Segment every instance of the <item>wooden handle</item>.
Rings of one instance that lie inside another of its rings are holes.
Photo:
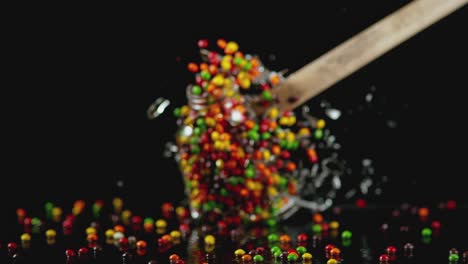
[[[359,69],[398,45],[439,20],[465,5],[468,0],[415,0],[386,17],[371,26],[290,75],[278,89],[273,89],[273,93],[278,97],[280,111],[291,110],[307,101],[331,86]]]

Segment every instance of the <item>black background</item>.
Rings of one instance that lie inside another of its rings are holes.
[[[171,108],[185,102],[184,89],[190,76],[185,69],[186,63],[197,58],[197,39],[204,38],[214,41],[219,37],[237,41],[245,52],[259,54],[270,68],[277,70],[287,68],[294,71],[401,6],[408,1],[375,1],[371,3],[350,3],[312,4],[313,8],[285,8],[271,4],[274,10],[250,11],[245,5],[183,14],[178,12],[165,18],[159,17],[165,10],[159,9],[152,14],[97,12],[92,16],[61,14],[59,18],[44,16],[39,19],[24,20],[18,17],[7,22],[3,40],[5,54],[1,103],[1,200],[2,215],[14,219],[14,210],[19,206],[34,210],[48,200],[67,206],[75,199],[106,199],[116,194],[116,179],[124,180],[126,196],[136,210],[147,212],[157,210],[162,201],[179,201],[183,196],[181,179],[174,161],[162,157],[165,142],[172,140],[176,127],[174,118],[168,113],[156,121],[146,119],[146,109],[152,101],[161,96],[172,100]],[[428,204],[448,199],[466,200],[466,149],[466,66],[466,7],[398,47],[309,102],[316,105],[324,98],[340,109],[354,109],[354,114],[335,123],[335,131],[353,164],[370,156],[375,162],[378,173],[389,177],[390,181],[379,202],[386,203],[409,201]],[[372,87],[376,88],[374,106],[363,106],[364,96]],[[392,129],[387,126],[387,120],[397,121],[397,127]],[[275,54],[276,60],[268,60],[270,54]]]

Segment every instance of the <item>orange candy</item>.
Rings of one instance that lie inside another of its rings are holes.
[[[200,70],[203,71],[207,71],[208,69],[208,64],[206,63],[201,63],[200,66]]]
[[[218,39],[217,42],[217,46],[222,49],[223,49],[225,48],[227,44],[226,40],[222,39]]]
[[[189,63],[187,67],[190,72],[194,73],[198,72],[199,68],[198,65],[192,62],[190,63]]]

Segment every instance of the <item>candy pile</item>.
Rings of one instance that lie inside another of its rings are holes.
[[[320,156],[317,150],[318,142],[324,141],[325,120],[311,117],[306,121],[298,122],[295,113],[291,111],[280,113],[276,107],[272,92],[283,80],[282,74],[265,68],[259,58],[239,51],[238,43],[218,39],[217,46],[222,52],[208,51],[208,40],[202,40],[198,42],[204,62],[188,64],[188,70],[195,75],[194,82],[187,87],[188,105],[175,109],[174,113],[178,120],[179,130],[176,137],[178,151],[176,157],[182,172],[193,218],[213,223],[222,218],[228,223],[245,223],[268,222],[273,225],[276,217],[293,202],[290,198],[297,195],[298,161],[306,160],[311,164],[318,164]]]
[[[280,228],[253,226],[248,230],[234,227],[219,219],[215,226],[207,225],[198,226],[190,216],[187,208],[174,206],[170,203],[163,204],[159,213],[149,216],[136,215],[125,206],[122,199],[116,197],[112,202],[99,200],[89,204],[82,200],[76,201],[71,209],[64,209],[51,203],[46,203],[43,211],[34,216],[29,214],[22,208],[17,209],[17,224],[11,226],[13,238],[6,241],[0,237],[0,263],[66,263],[70,264],[103,263],[143,264],[150,263],[225,263],[251,264],[256,263],[318,264],[349,263],[451,263],[467,263],[468,259],[466,240],[466,218],[467,208],[459,208],[454,201],[443,202],[437,207],[422,207],[405,203],[390,209],[363,207],[358,204],[334,209],[324,213],[313,213],[305,217],[305,224],[298,226],[284,226]]]

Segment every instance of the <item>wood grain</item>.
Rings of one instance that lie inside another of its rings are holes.
[[[377,58],[446,16],[465,5],[468,0],[417,0],[410,3],[384,18],[318,58],[297,71],[291,74],[281,86],[273,90],[278,99],[280,111],[292,110]]]

